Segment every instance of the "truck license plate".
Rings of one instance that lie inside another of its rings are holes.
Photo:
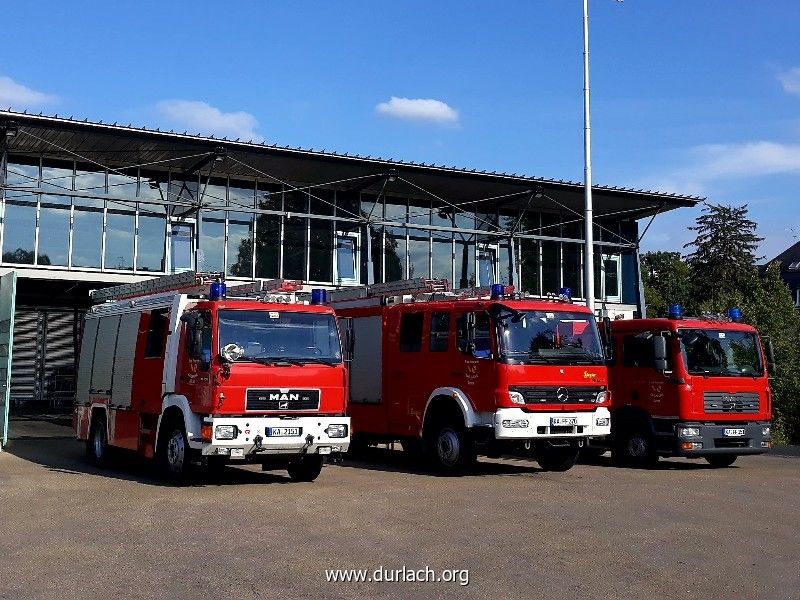
[[[266,429],[266,437],[292,437],[301,435],[302,429],[298,427],[270,427]]]
[[[725,428],[723,432],[724,436],[729,437],[743,437],[745,434],[745,428]]]
[[[573,426],[577,425],[577,417],[551,417],[551,426]]]

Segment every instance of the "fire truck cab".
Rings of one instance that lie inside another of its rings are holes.
[[[319,475],[325,455],[338,456],[349,448],[350,420],[346,415],[347,372],[343,363],[335,315],[331,309],[313,300],[319,293],[314,289],[311,303],[298,301],[293,291],[300,288],[299,282],[255,282],[226,290],[225,283],[190,272],[137,284],[129,284],[92,293],[97,304],[86,315],[81,349],[74,420],[77,439],[86,441],[89,457],[103,464],[111,448],[127,449],[158,460],[167,476],[180,480],[192,460],[198,459],[212,469],[232,461],[261,463],[264,468],[287,468],[292,479],[310,481]]]
[[[609,396],[604,356],[594,316],[587,308],[559,300],[521,299],[508,295],[511,290],[496,286],[490,297],[489,290],[448,293],[447,281],[418,279],[332,293],[332,303],[346,332],[345,337],[351,376],[349,411],[358,440],[370,442],[402,441],[403,445],[424,449],[436,467],[444,472],[464,472],[480,450],[489,455],[499,455],[505,449],[525,447],[533,452],[541,467],[548,470],[568,470],[576,461],[579,446],[589,437],[606,436],[610,430]]]
[[[610,386],[613,396],[611,449],[616,463],[650,466],[662,456],[702,457],[714,467],[731,466],[739,455],[764,453],[771,447],[770,427],[772,404],[768,375],[775,368],[771,344],[767,339],[763,345],[756,329],[742,322],[739,309],[731,309],[729,317],[683,318],[679,305],[671,305],[669,318],[657,318],[614,321],[611,325],[611,340],[615,355],[609,366]]]

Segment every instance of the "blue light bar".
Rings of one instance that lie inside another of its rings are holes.
[[[321,305],[327,303],[327,290],[320,288],[315,288],[311,290],[311,305]]]
[[[219,300],[226,297],[226,283],[217,281],[212,283],[210,287],[209,299],[213,301]]]
[[[572,292],[571,288],[567,287],[560,287],[558,293],[559,297],[561,297],[565,299],[570,300],[572,299]]]
[[[728,311],[728,317],[734,322],[740,322],[742,319],[742,310],[738,307],[731,307]]]
[[[668,307],[668,319],[679,320],[683,318],[683,310],[680,304],[669,304]]]
[[[490,298],[494,300],[501,299],[504,293],[504,284],[492,284],[490,290]]]

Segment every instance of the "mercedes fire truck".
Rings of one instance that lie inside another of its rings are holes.
[[[739,455],[764,453],[771,447],[772,399],[768,377],[775,367],[771,342],[760,338],[755,328],[742,322],[740,309],[731,309],[728,316],[683,317],[680,305],[670,305],[669,317],[613,321],[610,328],[614,357],[609,367],[610,388],[613,394],[611,450],[616,463],[650,467],[662,456],[702,457],[714,467],[731,466]]]
[[[437,468],[450,474],[467,471],[479,451],[489,455],[498,455],[505,449],[531,449],[542,469],[564,471],[574,466],[580,446],[589,438],[610,433],[610,401],[604,355],[594,316],[586,307],[572,304],[567,298],[535,299],[512,295],[513,288],[496,285],[491,289],[450,292],[447,280],[412,279],[331,292],[331,303],[345,332],[346,358],[350,366],[349,412],[357,441],[369,443],[401,440],[404,446],[424,449]]]
[[[299,281],[260,281],[228,288],[221,277],[186,273],[94,291],[91,296],[96,303],[86,314],[80,355],[74,423],[77,439],[86,441],[88,454],[97,464],[105,463],[111,448],[126,449],[157,460],[169,478],[180,480],[192,461],[199,460],[214,470],[230,462],[261,463],[264,469],[286,468],[293,480],[312,481],[320,474],[325,454],[337,457],[347,450],[350,439],[350,420],[346,415],[347,373],[342,358],[336,318],[332,309],[320,303],[320,290],[312,290],[311,302],[298,300]]]

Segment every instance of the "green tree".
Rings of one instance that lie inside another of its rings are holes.
[[[645,299],[649,317],[662,317],[667,315],[667,304],[678,303],[691,311],[691,290],[690,271],[679,252],[654,251],[645,253],[640,257],[642,277],[645,290]]]
[[[696,239],[684,246],[693,249],[685,258],[690,271],[693,298],[701,307],[720,308],[720,302],[734,296],[749,295],[757,285],[757,246],[763,239],[756,235],[757,224],[749,219],[747,205],[733,206],[706,204],[695,225],[689,229],[697,233]]]

